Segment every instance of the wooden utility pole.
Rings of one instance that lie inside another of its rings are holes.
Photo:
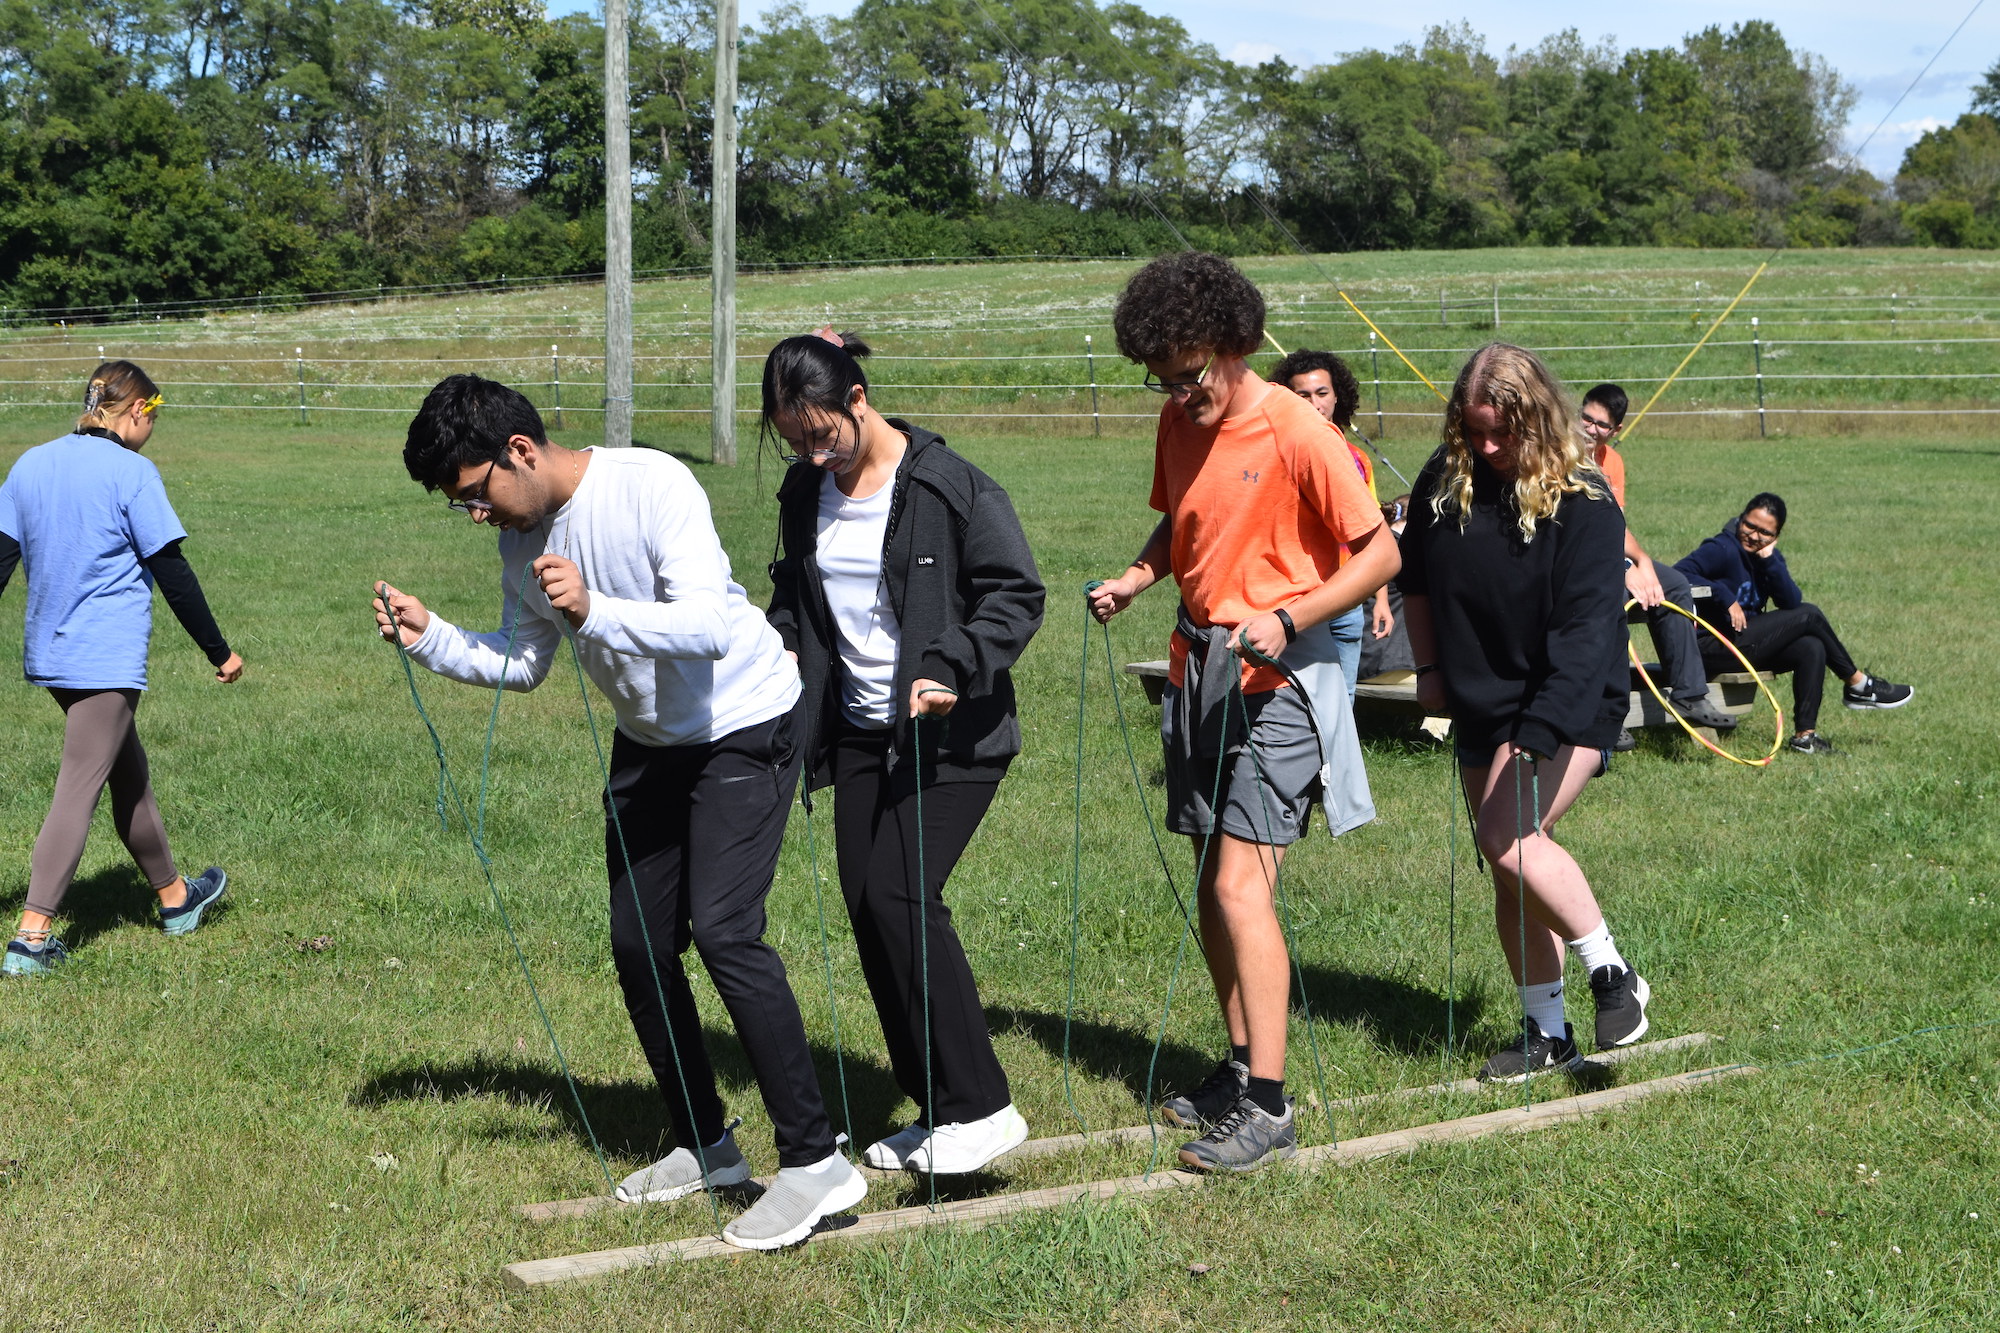
[[[633,423],[633,369],[630,142],[628,120],[628,0],[605,0],[605,124],[606,218],[604,444],[611,447],[631,445]]]
[[[733,464],[737,461],[735,424],[736,390],[735,343],[736,211],[735,176],[737,133],[735,103],[737,96],[738,0],[718,0],[716,8],[715,74],[712,145],[712,210],[711,233],[712,283],[712,456],[714,463]]]

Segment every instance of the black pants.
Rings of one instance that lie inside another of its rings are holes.
[[[1672,609],[1669,603],[1693,613],[1693,601],[1688,579],[1672,567],[1654,560],[1653,570],[1661,585],[1664,596],[1661,605],[1645,610],[1651,638],[1667,681],[1667,696],[1676,702],[1691,703],[1707,696],[1707,677],[1698,628],[1691,618]]]
[[[731,1017],[771,1119],[781,1167],[809,1165],[836,1150],[797,1003],[778,955],[764,940],[765,909],[799,768],[796,712],[704,744],[651,748],[618,734],[612,750],[610,792],[624,835],[624,849],[607,813],[606,844],[613,958],[633,1026],[660,1088],[681,1145],[714,1144],[725,1130],[724,1112],[681,957],[692,942]]]
[[[1845,681],[1858,669],[1819,607],[1806,603],[1788,610],[1770,611],[1750,618],[1745,629],[1732,641],[1757,669],[1792,672],[1795,731],[1815,730],[1823,693],[1825,672],[1831,671]],[[1711,640],[1704,644],[1704,657],[1717,673],[1741,669],[1729,651]]]
[[[888,765],[890,730],[868,731],[842,722],[834,750],[835,828],[839,875],[861,962],[882,1027],[895,1079],[928,1125],[962,1123],[990,1116],[1012,1102],[1007,1079],[994,1053],[973,976],[942,896],[943,886],[995,796],[999,782],[926,782],[923,791],[924,886],[918,887],[914,767],[906,761],[891,775]],[[927,1095],[924,1035],[924,969],[919,940],[927,939],[932,1103]]]

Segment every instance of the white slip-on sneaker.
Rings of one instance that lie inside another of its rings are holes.
[[[974,1173],[1026,1141],[1029,1127],[1011,1103],[1000,1111],[977,1121],[942,1125],[905,1157],[906,1164],[911,1170],[940,1175],[962,1175]]]
[[[869,1166],[880,1170],[891,1171],[903,1169],[908,1163],[910,1156],[932,1132],[920,1122],[914,1122],[909,1126],[870,1145],[863,1153],[863,1160]]]
[[[811,1167],[783,1168],[753,1206],[723,1229],[723,1239],[728,1243],[745,1249],[776,1250],[806,1240],[823,1218],[842,1212],[865,1199],[869,1182],[838,1152]]]

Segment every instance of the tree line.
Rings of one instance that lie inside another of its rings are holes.
[[[1702,30],[1675,47],[1621,50],[1567,33],[1496,56],[1467,25],[1433,28],[1421,44],[1356,52],[1324,64],[1233,65],[1170,18],[1115,0],[863,0],[848,17],[818,17],[790,5],[745,31],[740,49],[739,255],[748,262],[1054,253],[1147,254],[1188,238],[1227,253],[1278,252],[1292,235],[1316,250],[1506,245],[2000,245],[2000,65],[1965,118],[1912,147],[1895,182],[1881,182],[1836,154],[1854,93],[1827,64],[1760,20]],[[18,0],[0,9],[0,295],[12,307],[81,307],[594,272],[603,267],[602,26],[584,14],[548,19],[537,0]],[[714,14],[705,0],[635,0],[630,64],[635,264],[643,270],[706,264]]]

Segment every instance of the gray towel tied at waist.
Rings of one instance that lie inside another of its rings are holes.
[[[1223,626],[1197,627],[1183,604],[1177,610],[1176,629],[1191,645],[1184,666],[1183,683],[1176,696],[1182,735],[1192,737],[1195,756],[1214,759],[1242,739],[1245,718],[1242,706],[1230,704],[1230,692],[1240,677],[1240,659],[1227,647],[1232,628]],[[1229,736],[1224,736],[1225,717],[1229,723]]]

